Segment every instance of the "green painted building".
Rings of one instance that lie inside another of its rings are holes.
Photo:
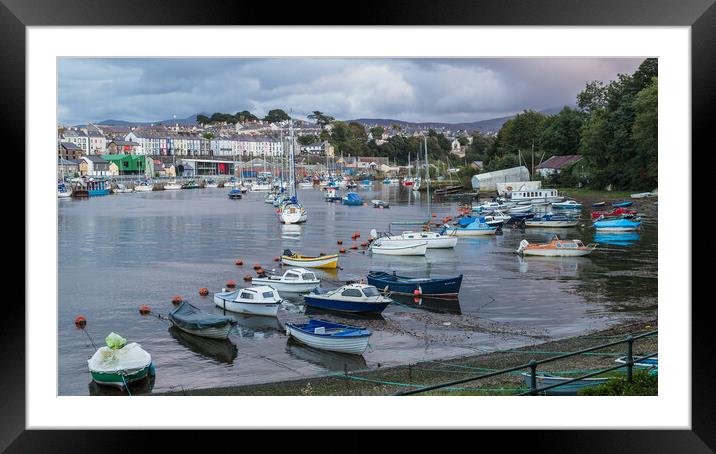
[[[135,155],[112,155],[108,154],[106,155],[102,155],[102,158],[113,163],[118,167],[120,175],[133,175],[146,174],[147,168],[147,160],[145,156]]]

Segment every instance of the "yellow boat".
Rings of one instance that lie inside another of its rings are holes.
[[[338,254],[318,256],[318,257],[303,256],[297,253],[293,253],[289,250],[285,250],[281,258],[282,263],[286,265],[313,268],[329,268],[333,269],[337,268],[338,258]]]

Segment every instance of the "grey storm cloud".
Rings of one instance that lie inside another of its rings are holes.
[[[186,117],[201,112],[234,112],[247,110],[262,116],[273,108],[292,109],[296,117],[304,117],[313,110],[319,110],[340,119],[367,118],[386,118],[415,121],[465,122],[510,115],[525,109],[539,110],[575,104],[577,94],[592,80],[612,81],[619,73],[631,74],[644,59],[640,58],[467,58],[463,59],[415,58],[276,58],[254,59],[226,58],[114,58],[110,59],[64,58],[58,61],[59,94],[58,119],[63,124],[78,124],[103,120],[154,121]]]

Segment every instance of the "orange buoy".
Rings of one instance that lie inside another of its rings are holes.
[[[238,266],[243,266],[243,262],[242,260],[238,260],[234,263]]]
[[[357,237],[360,237],[360,233],[361,232],[357,231],[353,234]]]
[[[436,218],[437,216],[436,212],[435,214],[434,212],[432,215],[433,218]]]
[[[276,262],[280,261],[280,257],[277,256],[276,258],[275,256],[273,260]]]
[[[258,275],[265,273],[265,270],[262,268],[258,268],[260,269],[256,270],[257,274],[260,274]]]
[[[343,243],[343,241],[342,240],[338,240],[337,243],[338,245],[342,245]]]
[[[199,290],[199,294],[200,296],[204,296],[208,295],[209,292],[207,288],[200,288]]]
[[[183,300],[181,296],[177,295],[175,295],[172,299],[172,303],[175,304],[180,304]]]
[[[86,324],[87,322],[85,317],[80,315],[81,316],[77,316],[74,321],[75,325],[79,328],[82,328],[87,325]]]
[[[256,270],[260,269],[261,267],[262,266],[258,264],[254,264],[253,269]]]
[[[247,281],[247,282],[252,280],[252,276],[248,275],[245,275],[243,279],[245,280],[243,281]]]
[[[415,289],[413,293],[416,297],[417,296],[421,295],[421,291],[419,289]]]
[[[232,288],[236,287],[236,281],[232,279],[231,279],[227,281],[226,286],[228,288]]]
[[[140,314],[145,315],[149,314],[151,312],[151,308],[149,306],[143,305],[141,307],[140,305],[139,312]]]
[[[346,249],[344,248],[340,248],[339,252],[342,253],[346,253]]]
[[[368,243],[366,242],[362,242],[361,245],[363,247],[367,247],[368,245]]]
[[[357,245],[353,245],[352,244],[351,249],[354,250],[358,249],[358,246]]]

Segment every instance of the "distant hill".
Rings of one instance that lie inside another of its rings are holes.
[[[397,124],[406,131],[417,130],[428,128],[439,130],[465,130],[469,132],[478,131],[485,133],[488,132],[497,132],[505,122],[514,117],[515,115],[472,122],[456,123],[432,122],[420,122],[418,123],[392,119],[366,118],[361,118],[347,121],[352,121],[357,122],[369,127],[380,126],[387,128],[394,124]],[[197,124],[197,115],[210,115],[202,112],[180,119],[171,119],[159,121],[147,122],[136,122],[121,120],[105,120],[95,123],[96,125],[117,126],[144,126],[152,124],[157,125],[159,124],[170,125],[178,124],[182,126],[192,126]],[[563,107],[557,107],[541,110],[539,112],[549,115],[554,115],[560,111]]]
[[[417,123],[391,119],[383,119],[363,118],[352,120],[348,120],[360,123],[366,126],[381,126],[387,128],[394,124],[398,125],[405,130],[416,130],[430,128],[438,130],[447,129],[454,131],[459,130],[465,130],[469,132],[477,131],[485,133],[488,132],[497,132],[505,122],[514,117],[515,115],[502,117],[472,122],[458,123],[428,122],[421,122]],[[538,111],[547,115],[553,115],[561,111],[563,107],[556,107]]]

